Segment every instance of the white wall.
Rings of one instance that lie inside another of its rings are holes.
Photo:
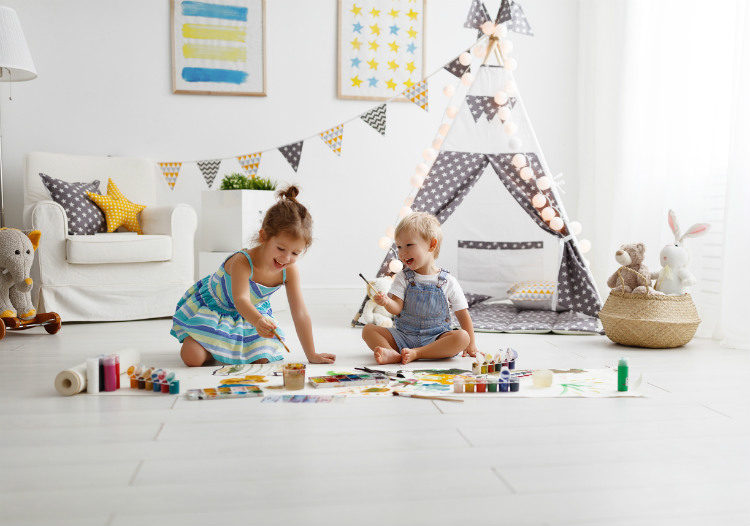
[[[337,2],[333,0],[266,0],[267,97],[172,95],[169,2],[149,0],[6,0],[2,3],[18,11],[39,76],[33,81],[13,84],[12,101],[8,100],[9,85],[0,83],[6,220],[7,226],[21,226],[23,155],[35,150],[90,155],[140,156],[159,161],[189,161],[224,158],[271,149],[309,137],[366,112],[380,102],[337,100]],[[430,145],[447,103],[441,88],[455,78],[443,71],[431,78],[428,113],[409,103],[389,103],[387,136],[383,138],[359,119],[345,126],[342,157],[335,156],[317,136],[305,142],[301,164],[296,175],[277,150],[263,154],[259,175],[301,185],[301,200],[309,206],[315,220],[315,242],[301,264],[304,287],[362,287],[358,273],[374,274],[384,254],[377,243],[388,225],[396,223],[398,210],[410,190],[409,181],[423,149]],[[578,167],[576,137],[578,0],[523,0],[522,5],[537,37],[511,34],[519,66],[516,75],[521,94],[551,170],[566,174],[565,199],[567,212],[575,220],[577,212],[575,175]],[[474,42],[477,32],[462,27],[471,0],[426,0],[426,72],[436,71]],[[200,212],[200,193],[206,186],[196,168],[182,172],[173,191],[161,184],[163,202],[189,202]],[[500,1],[486,1],[493,17]]]

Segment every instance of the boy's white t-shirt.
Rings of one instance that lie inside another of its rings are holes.
[[[455,312],[468,308],[468,304],[463,291],[458,281],[451,274],[446,274],[446,282],[442,288],[451,309]],[[395,275],[389,293],[403,300],[407,283],[405,272],[401,271]],[[437,284],[438,280],[439,274],[423,275],[414,272],[415,281],[421,284]]]

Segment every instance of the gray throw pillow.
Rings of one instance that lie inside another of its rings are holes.
[[[44,185],[50,194],[52,200],[59,204],[65,209],[68,219],[68,233],[72,235],[92,235],[98,232],[106,232],[106,221],[104,212],[86,195],[86,191],[100,194],[98,179],[91,182],[68,182],[51,177],[43,173],[39,173]]]

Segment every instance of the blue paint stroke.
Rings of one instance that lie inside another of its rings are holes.
[[[181,4],[183,16],[196,16],[241,21],[247,21],[248,8],[242,7],[232,6],[192,1],[183,1]]]
[[[235,70],[208,68],[190,67],[186,67],[182,69],[182,79],[188,82],[211,82],[237,84],[238,85],[244,83],[248,76],[247,72]]]

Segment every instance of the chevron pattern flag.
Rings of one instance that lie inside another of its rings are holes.
[[[387,105],[383,104],[378,106],[361,116],[362,120],[363,120],[374,129],[384,136],[386,131],[386,111]]]
[[[177,180],[181,166],[182,162],[160,162],[158,163],[167,182],[171,189],[173,190]]]
[[[508,30],[527,35],[532,36],[534,35],[532,31],[521,6],[512,0],[503,0],[495,22],[496,24],[507,23]]]
[[[456,58],[444,67],[444,69],[452,74],[458,78],[461,78],[466,71],[470,68],[470,64],[465,66],[461,64],[459,58]]]
[[[240,164],[249,177],[253,178],[255,177],[259,168],[260,163],[261,159],[261,153],[254,153],[237,157]]]
[[[296,173],[301,159],[301,154],[303,145],[303,141],[298,141],[300,142],[293,143],[283,146],[278,149],[289,163]]]
[[[341,124],[324,132],[320,133],[320,136],[333,152],[340,156],[342,148],[344,127],[343,124]]]
[[[197,164],[209,189],[211,188],[216,177],[219,168],[221,163],[221,159],[217,159],[213,160],[209,160],[197,161]]]
[[[409,88],[403,92],[404,96],[424,110],[428,112],[428,87],[426,79]]]

